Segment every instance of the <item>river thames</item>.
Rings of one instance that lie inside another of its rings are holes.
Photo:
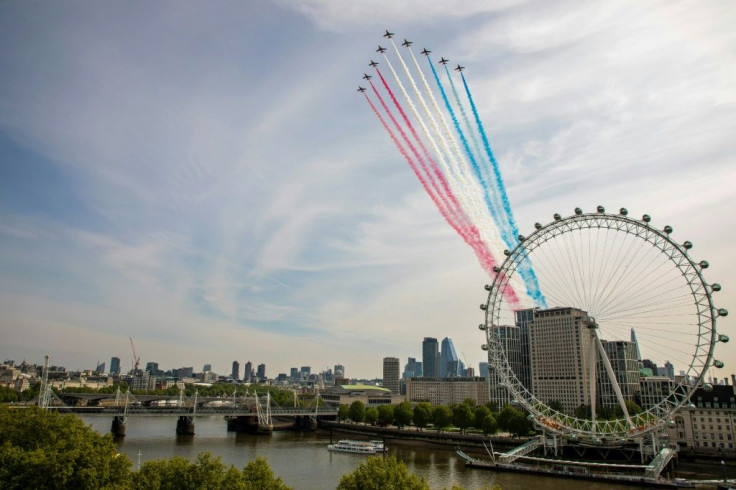
[[[238,434],[226,431],[226,421],[221,417],[204,417],[196,419],[196,436],[176,437],[175,432],[176,418],[159,418],[129,417],[127,424],[127,436],[118,443],[120,452],[126,454],[137,468],[138,462],[178,456],[193,460],[202,452],[207,451],[240,469],[257,456],[265,458],[276,475],[282,478],[286,484],[296,489],[330,489],[336,487],[342,475],[353,471],[368,456],[356,454],[336,453],[326,450],[330,440],[330,433],[279,431],[269,435]],[[454,483],[468,489],[480,488],[497,483],[505,490],[524,489],[568,490],[573,487],[599,490],[632,489],[638,487],[510,473],[501,473],[464,467],[464,463],[452,450],[401,443],[401,441],[387,440],[390,454],[405,462],[410,470],[426,478],[432,489],[450,488]],[[80,417],[97,432],[104,434],[110,431],[111,419],[106,417]],[[713,466],[714,478],[718,478],[718,466]],[[342,436],[335,432],[335,441]]]

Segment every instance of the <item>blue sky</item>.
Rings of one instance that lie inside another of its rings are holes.
[[[470,249],[446,225],[356,89],[385,27],[463,65],[507,184],[509,196],[522,232],[576,208],[627,206],[633,214],[651,213],[654,225],[673,225],[677,239],[694,241],[693,255],[710,260],[707,278],[724,286],[716,305],[736,309],[733,212],[736,207],[736,33],[736,7],[730,2],[619,2],[545,1],[349,2],[304,0],[265,2],[63,2],[5,1],[0,7],[0,357],[42,362],[43,354],[70,368],[89,368],[116,355],[129,365],[131,336],[143,361],[156,361],[166,368],[212,363],[214,371],[229,372],[231,361],[266,363],[269,376],[306,364],[316,370],[344,363],[348,376],[380,376],[383,356],[420,357],[422,336],[453,337],[458,353],[474,365],[482,359],[479,303],[484,300],[483,284],[488,281]],[[736,364],[736,353],[730,343],[718,352],[730,374]],[[720,324],[728,333],[730,317]]]

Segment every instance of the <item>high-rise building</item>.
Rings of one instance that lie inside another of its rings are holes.
[[[456,352],[452,341],[449,337],[445,337],[441,343],[440,364],[440,377],[444,378],[457,377],[461,376],[460,369],[460,362]]]
[[[98,362],[96,369],[96,372],[99,373],[104,373],[105,371],[105,364],[104,362],[100,363]]]
[[[422,344],[423,372],[423,377],[434,378],[440,378],[440,359],[438,342],[436,338],[425,337]]]
[[[306,375],[308,377],[311,373],[311,367],[309,366],[302,366],[300,369],[300,373],[302,373]]]
[[[299,376],[299,369],[295,367],[291,367],[293,368],[290,368],[290,376],[288,376],[292,379],[297,379]]]
[[[517,378],[522,385],[533,393],[533,383],[531,371],[530,344],[530,326],[534,321],[535,309],[518,310],[515,315],[516,326],[519,327],[519,343],[520,347],[519,353],[520,357],[519,368],[519,372],[515,373]]]
[[[636,343],[628,341],[611,341],[601,340],[603,348],[610,363],[624,400],[634,401],[636,396],[640,389],[640,379],[639,362],[637,358]],[[603,361],[599,359],[597,366],[597,376],[598,380],[597,395],[599,405],[612,410],[619,406],[618,399]]]
[[[385,357],[383,360],[383,387],[390,390],[392,394],[399,394],[400,390],[400,362],[398,358],[394,357]]]
[[[259,381],[263,381],[266,380],[266,371],[265,373],[266,365],[262,363],[258,365],[257,370],[257,374],[256,376]]]
[[[238,361],[233,361],[232,365],[232,369],[231,376],[233,380],[238,380],[240,376],[240,365]]]
[[[630,339],[630,340],[635,346],[637,361],[640,362],[642,361],[642,358],[636,334],[634,328],[631,328]]]
[[[345,368],[344,366],[340,364],[336,364],[334,367],[334,377],[337,378],[344,378],[345,376]]]
[[[506,360],[514,375],[519,379],[522,375],[522,364],[521,328],[515,325],[501,325],[496,327],[493,333],[496,337],[504,353]],[[488,369],[488,365],[486,362],[487,378],[489,382],[490,395],[490,399],[496,403],[498,407],[502,407],[508,403],[513,403],[513,398],[495,369]]]
[[[559,307],[543,310],[534,310],[534,320],[529,325],[529,349],[533,392],[537,399],[546,404],[556,400],[560,403],[565,413],[572,414],[578,406],[591,404],[590,393],[587,388],[594,359],[591,358],[591,334],[589,330],[587,313],[579,309],[568,307]]]
[[[248,383],[253,382],[253,370],[252,363],[249,361],[245,363],[244,367],[243,380]]]
[[[664,365],[665,371],[665,375],[674,381],[675,377],[675,372],[674,365],[668,360],[667,360]]]
[[[489,378],[489,363],[487,362],[480,362],[479,365],[479,373],[480,377],[487,379]]]
[[[156,362],[147,362],[146,365],[145,371],[149,373],[150,374],[156,375],[158,372],[159,368],[159,364]]]
[[[417,373],[417,363],[415,358],[409,357],[405,366],[404,371],[402,374],[402,378],[407,379],[413,377],[417,377],[422,375]]]
[[[212,371],[212,369],[211,364],[204,364],[202,371],[204,372],[208,372]]]
[[[118,357],[112,357],[110,363],[110,374],[117,375],[121,374],[120,373],[120,358]]]

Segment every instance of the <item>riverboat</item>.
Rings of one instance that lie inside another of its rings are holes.
[[[365,454],[376,454],[376,447],[373,443],[364,441],[349,440],[341,440],[335,444],[329,444],[326,448],[331,451]]]
[[[375,452],[380,453],[386,452],[389,448],[385,447],[384,442],[381,440],[371,440],[370,443],[374,445],[375,451]]]

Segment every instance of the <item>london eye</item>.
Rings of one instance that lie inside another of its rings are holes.
[[[714,305],[712,293],[720,291],[721,285],[707,283],[703,274],[709,262],[692,258],[693,243],[674,240],[672,227],[655,228],[648,215],[633,219],[623,207],[618,213],[607,213],[601,205],[592,214],[578,209],[568,218],[555,214],[553,221],[545,225],[537,223],[531,235],[518,237],[519,245],[505,252],[505,261],[493,271],[497,273],[492,284],[486,285],[485,322],[478,327],[485,332],[492,392],[504,392],[512,401],[526,409],[537,426],[547,432],[586,442],[623,441],[641,437],[672,424],[673,413],[688,402],[695,388],[713,389],[707,378],[724,365],[713,356],[717,342],[728,342],[728,337],[716,331],[716,320],[729,312]],[[533,268],[547,304],[520,310],[504,301],[504,292],[525,269]]]

